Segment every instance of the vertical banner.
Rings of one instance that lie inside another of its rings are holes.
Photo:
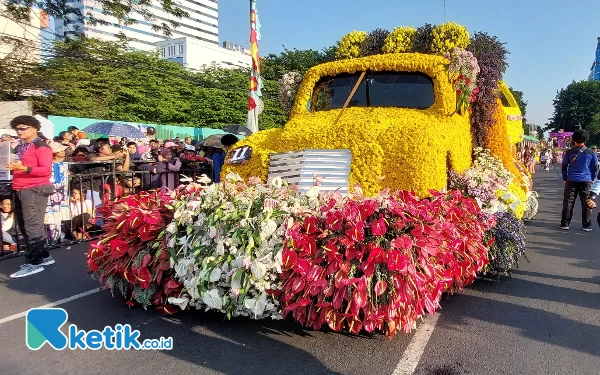
[[[1,141],[0,144],[0,181],[6,181],[11,180],[11,176],[10,172],[7,168],[6,165],[11,162],[11,143],[8,141]]]
[[[252,60],[252,67],[249,86],[248,109],[248,117],[246,127],[254,133],[258,131],[258,117],[264,109],[264,104],[261,98],[262,94],[263,83],[260,74],[260,59],[258,51],[258,42],[261,38],[260,31],[260,24],[258,14],[256,8],[256,0],[250,0],[250,21],[251,26],[250,35],[250,52]]]

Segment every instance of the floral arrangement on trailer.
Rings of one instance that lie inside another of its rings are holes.
[[[494,217],[483,213],[475,199],[465,196],[458,190],[421,199],[408,192],[384,193],[376,197],[364,197],[360,192],[344,197],[337,193],[319,192],[318,186],[303,194],[275,179],[265,186],[256,180],[245,182],[237,176],[228,175],[226,181],[207,187],[187,185],[170,194],[153,193],[131,196],[109,204],[104,210],[107,215],[107,232],[92,245],[87,255],[91,273],[96,274],[108,289],[121,291],[131,305],[155,306],[165,313],[174,313],[175,307],[219,311],[230,317],[242,316],[279,319],[290,315],[303,325],[317,329],[327,324],[332,330],[359,331],[382,331],[391,337],[398,331],[410,332],[419,318],[438,309],[442,293],[460,290],[471,283],[488,263],[488,253],[493,240],[485,237],[495,224]]]

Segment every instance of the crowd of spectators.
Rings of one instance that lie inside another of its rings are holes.
[[[50,181],[54,186],[54,192],[48,198],[44,221],[46,229],[46,247],[58,246],[66,242],[84,240],[94,236],[102,227],[102,218],[97,216],[97,208],[107,202],[141,190],[164,189],[173,189],[183,183],[190,182],[201,176],[217,182],[224,161],[226,150],[238,140],[236,136],[229,134],[224,135],[221,140],[223,147],[208,147],[189,137],[182,139],[178,138],[163,140],[156,138],[156,130],[151,127],[147,129],[147,138],[133,139],[112,137],[90,140],[86,134],[75,127],[71,127],[50,140],[38,131],[39,138],[48,144],[52,150],[53,160]],[[3,253],[15,251],[15,224],[11,217],[11,196],[6,196],[2,202],[1,213],[3,237]],[[5,141],[11,142],[11,149],[15,149],[19,144],[19,140],[7,134],[0,136],[0,142]]]

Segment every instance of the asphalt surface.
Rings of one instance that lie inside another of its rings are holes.
[[[594,232],[581,232],[580,209],[576,209],[570,232],[558,230],[562,191],[562,182],[556,172],[542,172],[535,174],[536,189],[540,194],[540,210],[536,220],[527,223],[528,262],[523,260],[512,276],[495,280],[479,280],[462,293],[444,297],[440,317],[415,372],[422,375],[487,374],[600,374],[600,230],[594,222]],[[37,351],[30,351],[25,344],[25,321],[22,317],[0,324],[0,374],[237,374],[392,374],[414,335],[399,334],[392,341],[381,335],[352,335],[303,329],[292,321],[255,321],[243,319],[227,321],[219,314],[187,312],[168,319],[156,311],[127,307],[120,296],[112,297],[109,291],[102,291],[59,305],[69,313],[69,322],[87,330],[127,323],[141,331],[142,339],[173,336],[174,348],[170,351],[144,351],[72,350],[56,351],[47,345]],[[52,254],[58,262],[41,273],[24,279],[12,280],[7,277],[22,263],[22,257],[0,261],[0,320],[28,310],[98,288],[99,283],[86,274],[85,252],[88,245],[81,244],[71,250],[57,249]]]

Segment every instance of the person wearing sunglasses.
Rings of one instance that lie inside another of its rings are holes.
[[[45,246],[45,239],[44,216],[48,198],[54,191],[54,186],[50,184],[53,161],[53,152],[48,143],[41,139],[38,134],[42,124],[33,116],[18,116],[10,122],[11,128],[15,130],[21,142],[15,149],[15,158],[7,165],[7,169],[13,172],[12,187],[15,197],[15,214],[16,220],[26,245],[25,256],[26,263],[16,272],[10,275],[11,278],[20,278],[32,275],[43,271],[43,266],[56,263]]]

